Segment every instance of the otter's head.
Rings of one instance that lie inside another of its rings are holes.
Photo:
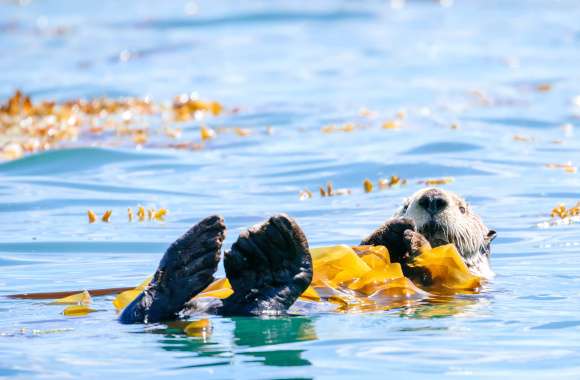
[[[473,212],[465,200],[457,194],[439,188],[427,188],[418,191],[409,198],[404,201],[403,205],[394,216],[405,217],[413,219],[417,227],[417,231],[424,235],[433,247],[451,243],[455,245],[471,272],[486,277],[494,276],[489,264],[490,244],[496,234],[494,230],[489,230],[478,215]]]

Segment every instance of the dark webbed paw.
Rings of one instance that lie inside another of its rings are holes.
[[[150,285],[128,306],[123,311],[119,320],[124,323],[151,323],[174,319],[188,301],[211,283],[219,261],[221,248],[225,235],[225,225],[223,219],[218,216],[210,216],[197,224],[169,247],[161,260],[158,268]]]
[[[380,245],[384,246],[388,249],[392,262],[403,262],[406,254],[408,251],[407,243],[405,242],[404,233],[407,230],[415,231],[416,227],[415,223],[412,219],[400,217],[391,219],[378,228],[366,238],[362,240],[361,245]]]
[[[423,286],[428,286],[432,284],[432,277],[428,270],[421,268],[417,268],[408,265],[413,263],[414,258],[420,255],[422,249],[431,249],[431,245],[427,239],[420,233],[412,230],[405,230],[403,236],[404,243],[406,247],[407,253],[403,260],[402,267],[405,276],[409,278],[414,282]]]
[[[305,235],[295,221],[283,213],[272,217],[263,224],[257,225],[242,233],[229,252],[225,252],[224,261],[225,271],[234,291],[233,295],[226,299],[220,312],[225,315],[244,315],[277,314],[284,313],[295,301],[309,285],[312,279],[312,263]]]
[[[405,230],[403,234],[403,241],[405,245],[407,251],[411,259],[419,255],[422,249],[431,249],[431,246],[429,242],[421,233],[411,230]]]

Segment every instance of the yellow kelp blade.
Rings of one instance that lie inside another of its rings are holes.
[[[404,278],[401,267],[399,263],[390,263],[390,257],[387,249],[382,246],[360,246],[352,248],[362,260],[369,266],[370,270],[349,284],[348,288],[361,292],[366,295],[374,294],[380,289],[384,288],[392,281]]]
[[[228,297],[233,294],[233,290],[229,281],[227,278],[222,278],[217,280],[212,283],[205,289],[200,293],[192,299],[210,298],[209,297],[213,298],[224,299]],[[319,301],[320,298],[315,290],[310,286],[301,296],[302,299],[313,301]]]
[[[148,278],[136,287],[136,288],[119,293],[113,301],[113,304],[118,313],[122,310],[136,298],[145,288],[152,280],[153,276],[149,276]]]
[[[391,281],[404,278],[400,264],[394,263],[382,269],[371,270],[348,285],[348,288],[352,289],[367,295],[375,293],[378,287],[387,284]]]
[[[184,331],[186,335],[194,337],[202,337],[208,334],[211,330],[211,322],[207,319],[202,319],[195,321],[191,322],[185,326]]]
[[[313,276],[312,285],[315,289],[318,286],[326,286],[337,287],[346,282],[349,282],[360,277],[371,270],[371,269],[356,253],[351,247],[344,245],[337,246],[314,248],[310,250],[313,262]]]
[[[391,264],[389,254],[386,248],[382,246],[360,246],[356,247],[351,247],[371,269],[379,269]]]
[[[233,292],[231,285],[227,278],[222,278],[217,280],[212,283],[205,289],[200,293],[193,298],[194,299],[204,298],[211,297],[215,298],[224,299],[230,296]]]
[[[177,330],[178,332],[182,332],[191,337],[200,337],[205,338],[211,334],[212,328],[211,321],[208,319],[202,319],[193,321],[182,320],[172,321],[167,323],[168,330]]]
[[[134,288],[136,289],[128,290],[118,294],[112,302],[117,312],[119,312],[132,302],[138,295],[144,291],[142,289]]]
[[[229,282],[226,278],[222,278],[215,281],[211,284],[194,298],[195,299],[211,297],[222,299],[229,297],[233,292],[233,291]],[[128,290],[121,293],[113,300],[113,304],[118,312],[122,310],[136,298],[142,292],[152,279],[152,276],[151,276],[134,289]]]
[[[410,299],[422,297],[425,293],[418,289],[411,281],[404,277],[400,264],[390,262],[390,257],[387,249],[382,246],[366,246],[350,247],[341,245],[340,246],[317,248],[311,250],[313,260],[314,274],[311,288],[316,291],[321,299],[338,305],[337,311],[366,311],[381,310],[401,306]]]
[[[72,305],[74,306],[69,306],[64,309],[63,314],[66,316],[83,316],[96,311],[96,310],[84,305]]]
[[[427,293],[418,288],[412,281],[405,277],[400,277],[390,281],[384,286],[379,286],[375,288],[375,292],[369,295],[369,298],[379,304],[383,305],[391,303],[394,300],[401,300],[425,297]]]
[[[423,249],[420,253],[414,260],[413,267],[426,269],[430,273],[433,283],[429,288],[430,291],[440,291],[444,292],[449,291],[476,291],[481,285],[481,278],[470,273],[467,267],[456,248],[453,244],[449,244],[431,249]]]
[[[318,302],[321,299],[317,291],[311,286],[309,286],[302,294],[299,298],[303,300],[312,301]]]
[[[58,304],[81,305],[89,305],[92,300],[90,295],[88,291],[84,290],[83,292],[75,294],[65,297],[57,299],[51,302],[51,304]]]

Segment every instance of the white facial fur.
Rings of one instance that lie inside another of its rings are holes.
[[[414,220],[418,231],[424,235],[434,247],[449,243],[455,244],[464,261],[472,273],[485,277],[494,277],[489,264],[489,257],[482,248],[488,244],[486,238],[490,232],[478,215],[474,213],[462,197],[452,192],[437,188],[426,188],[418,191],[405,201],[394,216],[399,217],[406,217]],[[435,213],[428,212],[420,203],[422,196],[436,196],[446,202],[447,206]]]

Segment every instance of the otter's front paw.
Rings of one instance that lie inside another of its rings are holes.
[[[401,263],[404,259],[408,251],[408,247],[404,237],[404,232],[408,230],[415,231],[416,227],[415,222],[411,219],[402,217],[390,219],[372,233],[366,238],[362,240],[361,245],[380,245],[384,246],[388,249],[392,262],[397,262]]]
[[[411,230],[406,230],[403,234],[403,240],[411,260],[415,257],[419,255],[422,249],[431,249],[431,246],[429,242],[421,233]]]
[[[431,246],[428,240],[420,233],[410,230],[405,230],[403,236],[403,238],[407,253],[404,258],[402,268],[405,276],[411,279],[412,281],[421,286],[430,286],[432,283],[432,277],[428,269],[413,267],[414,258],[420,255],[422,250],[427,249],[431,249]]]

